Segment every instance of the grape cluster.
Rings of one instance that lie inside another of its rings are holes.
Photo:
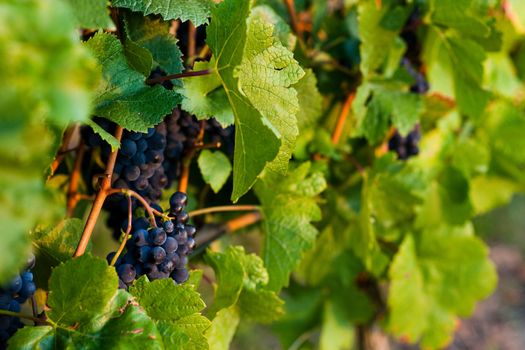
[[[425,94],[429,89],[429,85],[424,75],[415,69],[411,63],[407,58],[403,58],[402,65],[414,80],[414,82],[411,86],[409,91],[420,94]]]
[[[421,136],[420,127],[416,125],[416,128],[412,131],[405,137],[401,136],[397,131],[388,142],[388,146],[390,151],[394,151],[397,155],[398,159],[405,160],[419,153],[419,146],[418,146]]]
[[[188,255],[195,246],[196,227],[187,224],[189,217],[185,209],[187,202],[187,195],[181,192],[175,192],[170,199],[169,220],[157,220],[157,227],[152,227],[146,217],[133,219],[131,235],[126,244],[126,253],[117,259],[115,266],[119,277],[119,288],[126,289],[133,281],[144,274],[151,280],[161,279],[170,277],[177,283],[183,283],[188,279],[189,273],[186,267],[188,260]],[[114,257],[115,253],[110,253],[107,258],[109,263]],[[122,223],[123,227],[128,225],[127,220]]]
[[[6,285],[0,288],[0,309],[6,310],[17,313],[21,311],[21,304],[25,303],[36,291],[36,287],[33,281],[33,275],[31,271],[35,264],[35,257],[31,256],[27,263],[24,271],[15,277]],[[15,317],[0,315],[0,349],[6,348],[7,341],[18,329],[23,327],[23,324],[19,318]]]

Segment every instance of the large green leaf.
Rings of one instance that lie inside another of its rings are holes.
[[[84,0],[66,0],[70,5],[75,17],[77,21],[77,25],[81,28],[96,29],[114,27],[109,15],[109,0],[93,0],[88,2]]]
[[[456,315],[467,316],[472,313],[476,302],[490,294],[495,287],[497,278],[494,267],[488,258],[488,254],[486,246],[466,229],[426,231],[420,236],[407,235],[391,266],[389,275],[392,282],[388,299],[390,313],[387,322],[388,329],[395,335],[411,342],[421,340],[422,346],[430,348],[441,348],[450,341],[456,320]]]
[[[289,172],[287,176],[283,176],[273,173],[268,173],[256,186],[256,193],[262,204],[262,212],[265,218],[264,222],[265,238],[263,253],[264,261],[270,277],[268,288],[272,290],[277,291],[288,284],[288,280],[291,272],[298,264],[304,252],[312,246],[318,231],[310,222],[321,220],[321,213],[315,197],[325,189],[326,183],[322,175],[316,172],[310,174],[310,164],[306,163]]]
[[[95,99],[96,108],[95,112],[99,116],[108,118],[129,130],[145,132],[150,127],[159,123],[179,102],[178,95],[159,86],[150,87],[144,84],[144,76],[130,67],[127,62],[123,48],[115,36],[105,33],[98,33],[85,44],[92,51],[102,67],[104,77],[104,81],[99,85]]]
[[[198,160],[198,164],[205,182],[209,184],[216,194],[226,182],[230,174],[232,169],[230,161],[226,155],[219,151],[212,152],[208,150],[204,150],[199,156]]]
[[[184,69],[181,56],[183,56],[178,46],[178,41],[175,36],[169,33],[170,24],[159,19],[147,17],[143,17],[135,13],[130,13],[126,12],[124,17],[126,32],[130,39],[150,52],[156,67],[158,66],[168,74],[175,74],[180,73]]]
[[[0,204],[3,209],[0,218],[4,224],[0,230],[0,283],[13,276],[26,260],[30,249],[28,232],[38,224],[46,226],[62,214],[62,208],[58,207],[51,190],[44,187],[43,179],[62,131],[69,123],[86,121],[91,109],[91,91],[99,79],[95,61],[76,39],[77,35],[75,22],[69,7],[62,1],[52,0],[45,2],[29,0],[1,2],[0,7],[0,58],[3,63],[0,67],[0,79],[2,86],[0,101],[0,184],[3,189],[0,198]],[[27,28],[31,28],[31,35],[27,35]]]
[[[206,334],[210,350],[227,350],[230,348],[230,344],[235,334],[235,332],[240,321],[240,317],[238,309],[234,306],[226,308],[219,311],[215,316],[209,329]]]
[[[261,259],[254,254],[245,254],[243,247],[230,247],[223,253],[215,253],[208,251],[206,257],[207,262],[212,266],[216,274],[218,283],[215,294],[215,302],[211,311],[216,314],[217,310],[237,306],[240,311],[241,316],[261,322],[270,322],[281,316],[283,303],[276,293],[265,289],[269,279],[268,273],[264,267]]]
[[[70,260],[54,269],[49,282],[50,291],[47,303],[51,309],[47,314],[49,318],[55,322],[69,326],[86,323],[102,312],[111,299],[115,294],[118,284],[118,279],[114,268],[108,266],[104,260],[87,255]]]
[[[297,123],[295,115],[299,109],[298,104],[297,93],[292,86],[305,74],[295,60],[292,54],[277,38],[272,24],[265,21],[264,16],[255,14],[250,16],[251,1],[225,0],[212,11],[212,22],[208,29],[208,43],[215,57],[215,71],[218,75],[226,93],[234,114],[236,129],[236,146],[234,158],[234,186],[231,198],[235,201],[249,190],[265,167],[274,160],[273,168],[281,172],[285,172],[297,134]]]
[[[207,23],[211,8],[213,4],[213,0],[174,0],[166,2],[165,0],[113,0],[112,5],[119,7],[128,8],[134,11],[139,11],[144,13],[144,15],[155,14],[160,14],[163,18],[166,21],[174,19],[180,19],[183,21],[190,20],[197,26]]]

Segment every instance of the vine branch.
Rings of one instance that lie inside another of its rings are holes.
[[[0,309],[0,315],[15,317],[26,319],[33,321],[38,324],[44,324],[49,325],[50,323],[44,320],[34,316],[21,313],[18,313],[6,310]]]
[[[132,203],[131,196],[127,194],[128,208],[128,223],[124,238],[123,238],[121,243],[110,264],[110,266],[115,266],[115,264],[125,247],[131,231],[132,225]]]
[[[339,115],[334,131],[332,135],[332,144],[337,145],[341,138],[347,118],[349,114],[351,107],[355,97],[355,93],[350,93],[347,98]]]
[[[193,217],[207,214],[212,213],[222,212],[245,211],[256,211],[260,210],[260,207],[256,205],[233,205],[229,206],[221,206],[211,207],[200,209],[195,210],[188,213],[191,217]]]
[[[78,149],[75,161],[72,172],[70,178],[67,196],[67,217],[71,217],[76,206],[79,200],[82,199],[78,195],[78,186],[80,178],[81,172],[81,168],[85,152],[85,145],[81,142]]]
[[[80,256],[84,254],[91,237],[98,218],[102,209],[104,202],[108,195],[108,191],[111,187],[111,182],[112,176],[118,153],[118,150],[114,150],[109,156],[104,175],[101,181],[100,189],[99,190],[94,201],[80,240],[73,256],[76,257]],[[121,126],[117,126],[114,137],[120,142],[123,133],[123,129]]]
[[[171,80],[185,78],[199,76],[207,75],[211,73],[212,72],[208,69],[204,69],[206,70],[192,71],[168,75],[161,77],[154,78],[146,80],[147,85],[148,84],[156,84]]]

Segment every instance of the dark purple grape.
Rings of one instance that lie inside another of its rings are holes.
[[[139,229],[133,233],[132,240],[135,245],[139,247],[140,247],[144,246],[148,244],[149,234],[147,230],[143,229]]]
[[[175,208],[177,209],[175,211],[181,212],[182,208],[186,206],[187,202],[187,196],[185,193],[181,192],[175,192],[170,198],[170,205],[172,209]]]
[[[164,249],[164,248],[158,246],[152,249],[152,256],[153,260],[156,264],[160,264],[166,257],[166,252]]]
[[[176,239],[170,236],[171,237],[168,237],[162,247],[163,247],[168,255],[176,251],[178,247],[178,244]]]
[[[189,273],[187,269],[183,268],[184,269],[175,269],[171,275],[174,280],[179,284],[184,282],[188,280],[189,276]]]
[[[128,284],[132,282],[135,279],[136,275],[136,271],[134,266],[130,264],[122,264],[117,268],[117,272],[119,277],[124,283]]]
[[[154,229],[150,229],[149,233],[150,241],[153,245],[159,246],[165,243],[167,236],[166,232],[161,228],[152,228]]]
[[[135,155],[137,151],[137,147],[136,142],[129,138],[124,138],[121,143],[120,154],[124,155],[126,157],[131,158]]]

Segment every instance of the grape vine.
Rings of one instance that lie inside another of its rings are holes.
[[[217,350],[261,347],[369,350],[372,334],[393,345],[409,343],[424,349],[444,349],[452,342],[460,318],[465,318],[497,287],[497,274],[486,243],[476,234],[480,219],[523,192],[525,121],[525,9],[518,1],[358,0],[353,1],[233,0],[93,0],[88,4],[72,0],[8,0],[0,4],[1,79],[5,86],[0,103],[0,170],[2,231],[0,235],[0,349],[125,349],[129,348]],[[255,342],[253,334],[267,334]]]

